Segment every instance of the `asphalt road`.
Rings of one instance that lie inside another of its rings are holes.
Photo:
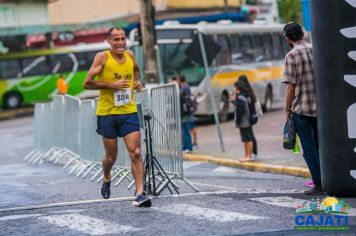
[[[175,180],[180,187],[180,195],[171,195],[167,189],[158,197],[153,198],[153,208],[136,208],[131,205],[133,190],[127,190],[128,182],[124,182],[117,187],[112,187],[112,197],[109,201],[101,199],[99,190],[100,184],[71,176],[58,165],[46,163],[39,165],[26,164],[22,159],[32,148],[32,117],[0,122],[0,235],[164,235],[318,235],[325,235],[326,232],[306,231],[295,231],[295,208],[297,204],[312,199],[300,193],[306,179],[295,177],[252,172],[198,162],[184,162],[184,173],[186,178],[201,190],[197,193],[181,180]],[[356,209],[352,208],[348,222],[350,229],[344,232],[327,231],[328,235],[356,234]],[[344,199],[352,206],[356,206],[356,198]]]

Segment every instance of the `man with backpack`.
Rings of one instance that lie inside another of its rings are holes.
[[[194,122],[193,112],[194,114],[195,110],[195,108],[192,101],[191,100],[191,91],[189,85],[186,83],[184,75],[179,75],[178,78],[178,82],[180,89],[180,96],[181,112],[182,134],[182,149],[184,153],[189,152],[191,152],[193,149],[192,139],[190,131],[192,122]]]
[[[243,158],[238,161],[243,162],[250,162],[255,160],[252,158],[253,146],[253,142],[256,142],[252,127],[257,121],[257,114],[248,91],[243,81],[235,81],[234,87],[235,85],[235,91],[232,95],[232,99],[234,102],[236,107],[235,112],[235,121],[236,127],[240,128],[241,141],[243,141],[245,154]]]

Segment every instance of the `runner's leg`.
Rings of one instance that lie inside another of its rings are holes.
[[[103,168],[104,177],[104,181],[108,182],[111,178],[110,173],[113,166],[117,158],[118,146],[117,139],[107,139],[103,137],[102,139],[103,141],[105,152],[105,156],[102,162]]]
[[[131,163],[132,173],[134,177],[136,186],[136,190],[138,194],[141,194],[144,190],[143,182],[144,176],[144,166],[141,155],[140,143],[141,141],[140,133],[139,131],[135,131],[124,136],[124,140],[129,154],[131,159]]]

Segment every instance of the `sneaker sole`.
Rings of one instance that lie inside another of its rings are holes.
[[[151,207],[152,205],[152,203],[150,199],[145,199],[144,201],[140,202],[139,203],[134,201],[132,204],[133,206],[140,207]]]

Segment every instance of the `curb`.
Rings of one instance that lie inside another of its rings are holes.
[[[215,164],[220,165],[244,169],[251,171],[268,173],[281,174],[307,178],[311,177],[309,170],[307,168],[297,167],[293,167],[277,165],[273,165],[261,163],[257,161],[248,163],[242,163],[236,160],[232,160],[215,157],[210,156],[206,155],[194,154],[183,154],[183,160],[192,161],[201,161],[210,162]]]
[[[28,116],[33,114],[34,112],[34,108],[32,107],[25,107],[27,108],[22,108],[14,110],[10,110],[0,111],[0,121],[3,120],[12,119],[14,118]]]

